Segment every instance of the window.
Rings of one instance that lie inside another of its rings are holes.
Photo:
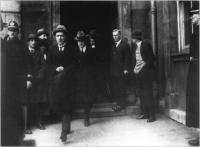
[[[192,32],[192,23],[190,17],[190,12],[194,5],[198,4],[196,2],[198,1],[183,1],[177,0],[177,12],[178,28],[178,37],[179,53],[189,53],[189,47],[190,39]]]

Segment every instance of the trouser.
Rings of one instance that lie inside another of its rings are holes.
[[[113,100],[115,100],[119,106],[120,105],[123,109],[124,108],[126,103],[125,86],[125,82],[123,78],[121,77],[111,77],[111,89]]]
[[[41,123],[42,119],[43,108],[44,104],[42,103],[36,103],[32,104],[26,104],[22,106],[23,114],[24,126],[24,130],[30,129],[31,124],[33,124],[30,122],[34,121],[37,125],[37,123]]]
[[[141,111],[142,113],[147,115],[150,116],[154,116],[155,114],[155,101],[153,95],[153,90],[152,83],[153,81],[150,73],[148,72],[140,74],[134,74],[133,77],[134,75],[133,79],[134,77],[134,82],[136,85],[137,90],[136,88],[137,95],[140,97],[140,103]]]

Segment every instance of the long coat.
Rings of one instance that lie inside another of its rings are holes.
[[[25,103],[42,103],[47,102],[47,99],[44,94],[44,89],[43,85],[45,77],[44,71],[45,69],[45,61],[43,57],[43,55],[41,51],[37,50],[33,53],[30,52],[27,47],[26,53],[27,51],[27,59],[28,67],[27,74],[33,75],[32,76],[31,78],[27,78],[28,81],[29,79],[32,83],[32,87],[31,88],[27,90],[27,102]]]
[[[95,82],[94,84],[95,68],[95,50],[87,46],[86,49],[85,53],[81,53],[78,47],[75,48],[77,55],[78,67],[76,71],[76,102],[80,103],[92,103],[95,92],[94,93]]]
[[[189,68],[188,75],[187,84],[186,103],[186,125],[190,127],[194,127],[198,128],[199,126],[199,27],[194,28],[194,34],[192,34],[190,44],[190,56],[194,58],[193,59],[189,64]]]
[[[2,39],[1,58],[2,65],[1,72],[1,106],[1,129],[2,127],[1,134],[1,144],[7,146],[18,145],[17,142],[23,139],[23,127],[21,103],[24,98],[25,84],[26,57],[24,51],[24,47],[21,41],[17,39],[15,40],[7,40],[7,36],[4,41]]]
[[[131,56],[130,52],[130,48],[128,44],[129,43],[127,43],[123,40],[122,39],[120,43],[116,48],[115,45],[112,49],[111,57],[110,72],[111,76],[118,77],[120,78],[124,76],[123,71],[125,70],[129,70],[130,68],[130,54]]]
[[[75,72],[77,68],[78,62],[74,48],[75,47],[69,46],[71,45],[66,45],[64,51],[60,52],[57,45],[54,45],[50,47],[49,52],[47,59],[48,66],[50,70],[49,71],[50,76],[51,74],[50,83],[50,89],[49,94],[50,104],[50,108],[54,111],[60,113],[58,112],[68,111],[73,108],[74,98],[75,88],[74,83],[75,85]],[[56,72],[56,68],[60,66],[64,66],[64,71],[60,72]]]

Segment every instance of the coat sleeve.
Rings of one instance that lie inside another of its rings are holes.
[[[131,56],[130,46],[127,44],[126,43],[124,50],[123,49],[124,63],[124,70],[130,70]]]
[[[145,42],[144,53],[145,53],[145,57],[144,61],[146,62],[146,66],[149,67],[153,65],[155,60],[155,55],[154,57],[153,49],[150,43]]]

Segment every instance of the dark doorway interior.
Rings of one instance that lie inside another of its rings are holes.
[[[99,1],[78,1],[72,2],[63,1],[60,6],[61,20],[61,24],[62,24],[66,25],[70,32],[71,36],[75,36],[77,31],[80,30],[84,30],[87,34],[90,29],[96,29],[102,37],[104,43],[108,46],[110,46],[112,37],[112,29],[116,27],[117,25],[117,2],[111,1],[103,1],[105,2]]]
[[[72,2],[66,1],[62,1],[60,4],[60,14],[61,24],[66,25],[69,31],[72,41],[76,34],[78,30],[84,30],[86,34],[92,29],[96,29],[97,33],[100,35],[101,49],[101,55],[106,56],[105,60],[103,64],[103,67],[99,67],[103,70],[102,73],[105,73],[104,78],[108,80],[109,80],[109,54],[111,49],[112,43],[112,30],[118,26],[118,11],[117,2],[115,1],[76,1]],[[101,102],[110,101],[106,97],[102,95],[100,99],[101,100],[97,102]]]

